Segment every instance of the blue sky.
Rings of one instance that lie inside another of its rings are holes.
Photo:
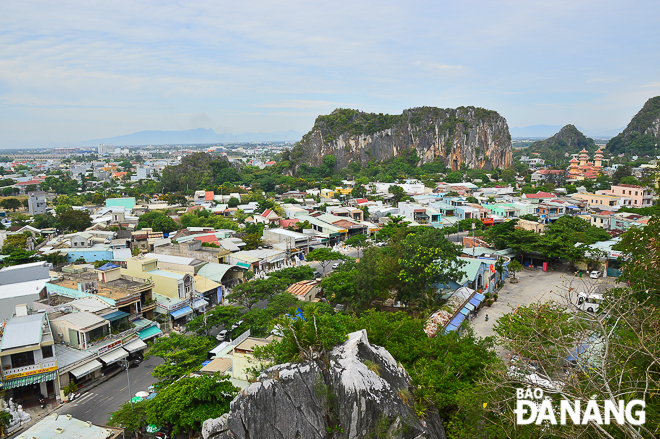
[[[610,1],[394,1],[271,2],[167,1],[38,1],[1,3],[0,14],[0,148],[59,145],[89,139],[115,136],[142,130],[181,130],[202,127],[226,133],[285,131],[309,131],[316,116],[343,107],[394,114],[415,106],[453,107],[471,104],[495,110],[508,119],[509,126],[575,124],[592,133],[625,126],[648,98],[660,95],[660,4],[657,0],[632,2]]]

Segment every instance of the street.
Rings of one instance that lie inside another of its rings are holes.
[[[131,393],[129,396],[127,379],[125,370],[96,387],[95,387],[72,402],[64,404],[55,411],[60,414],[70,414],[77,419],[103,425],[107,424],[110,414],[118,409],[120,405],[127,401],[139,391],[146,391],[148,387],[157,381],[151,374],[154,368],[164,360],[153,356],[136,367],[129,369]]]

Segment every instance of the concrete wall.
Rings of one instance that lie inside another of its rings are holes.
[[[192,240],[196,243],[187,243],[166,245],[154,247],[153,253],[166,255],[193,258],[199,259],[203,261],[218,263],[220,258],[232,253],[228,250],[220,248],[202,247],[200,241]]]

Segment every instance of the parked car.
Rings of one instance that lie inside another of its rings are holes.
[[[594,279],[598,279],[601,275],[601,272],[599,271],[592,271],[590,274],[590,278]]]
[[[237,322],[232,325],[231,330],[233,330],[239,327],[243,324],[244,320],[241,320]]]
[[[340,264],[341,263],[336,262],[338,263],[334,263],[332,266],[333,271],[334,270],[338,268]]]
[[[314,273],[314,277],[317,279],[322,277],[322,273],[318,271],[315,271]]]
[[[227,335],[229,331],[227,330],[222,330],[217,334],[216,339],[221,342],[226,340]]]

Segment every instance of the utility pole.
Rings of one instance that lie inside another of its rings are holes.
[[[123,359],[122,364],[125,368],[127,374],[128,388],[129,396],[129,400],[131,407],[132,411],[133,409],[132,393],[131,389],[130,384],[129,367],[129,363],[128,360],[124,360]]]

